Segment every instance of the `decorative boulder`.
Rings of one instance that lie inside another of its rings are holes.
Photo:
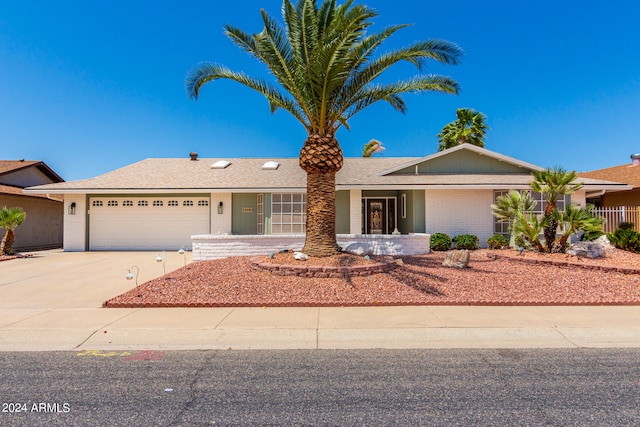
[[[605,256],[605,248],[603,244],[596,241],[580,241],[582,242],[577,242],[571,245],[566,251],[567,254],[574,255],[579,257],[594,258],[599,258]]]
[[[442,265],[448,267],[463,268],[467,267],[470,259],[470,250],[454,250],[449,252],[448,252],[444,260]]]
[[[599,237],[599,238],[594,241],[602,244],[605,250],[609,250],[614,249],[614,247],[610,242],[606,234]]]
[[[373,248],[370,244],[366,243],[359,242],[351,243],[344,248],[343,247],[343,252],[359,256],[368,255],[370,256],[374,254]]]
[[[294,252],[294,259],[303,261],[308,259],[308,255],[304,253],[300,252]]]

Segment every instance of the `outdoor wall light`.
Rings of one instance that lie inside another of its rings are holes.
[[[186,268],[186,254],[185,245],[184,245],[178,250],[178,254],[183,255],[184,261],[184,265]]]
[[[73,202],[69,204],[68,209],[68,214],[71,215],[75,215],[76,211],[76,204],[77,203]]]
[[[218,214],[222,214],[223,212],[223,203],[221,200],[218,205]]]

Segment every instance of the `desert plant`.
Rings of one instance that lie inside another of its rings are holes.
[[[635,225],[633,222],[621,222],[618,226],[619,229],[626,230],[633,230]]]
[[[553,213],[554,220],[560,225],[563,232],[561,236],[554,243],[553,252],[560,253],[564,253],[566,249],[568,240],[570,236],[580,230],[595,232],[602,229],[604,219],[593,214],[593,205],[588,205],[584,208],[580,208],[575,205],[568,205],[564,212],[556,210]]]
[[[22,208],[18,207],[12,207],[8,208],[5,206],[0,211],[0,228],[6,229],[5,234],[0,244],[0,255],[11,255],[14,253],[13,249],[13,245],[15,237],[14,231],[26,218],[26,214]]]
[[[472,250],[479,249],[479,239],[477,236],[470,234],[464,234],[462,235],[455,236],[452,240],[455,245],[456,249],[463,249]]]
[[[527,240],[521,235],[519,235],[515,237],[514,242],[515,240],[515,245],[519,248],[527,249],[531,247],[531,246]]]
[[[607,236],[612,245],[613,245],[617,248],[627,251],[638,253],[640,253],[640,233],[633,230],[619,228],[612,233],[608,234]]]
[[[443,64],[458,64],[463,52],[457,45],[443,40],[430,40],[412,43],[408,47],[381,52],[381,45],[406,25],[391,26],[376,32],[369,32],[378,14],[373,9],[350,0],[339,5],[336,0],[284,0],[281,8],[283,17],[280,22],[261,10],[264,27],[258,34],[251,34],[227,24],[225,33],[238,47],[265,65],[270,72],[271,78],[267,79],[253,77],[218,64],[202,63],[187,76],[186,87],[191,99],[198,99],[202,88],[207,84],[223,79],[235,81],[265,96],[272,113],[280,109],[288,112],[303,125],[307,135],[299,154],[299,165],[307,174],[306,236],[303,251],[313,257],[331,256],[340,252],[336,239],[336,175],[343,165],[343,153],[336,136],[341,127],[349,129],[349,120],[367,107],[379,102],[385,102],[398,111],[405,112],[407,107],[403,94],[430,92],[456,94],[460,91],[457,82],[445,76],[420,74],[412,78],[396,81],[387,77],[383,82],[377,79],[389,69],[404,62],[417,66],[420,71],[428,60],[433,60]]]
[[[431,235],[430,242],[431,249],[435,251],[446,251],[450,249],[452,243],[451,239],[447,234],[441,233],[435,233]]]
[[[500,249],[504,247],[509,245],[509,240],[501,234],[494,234],[493,236],[488,239],[487,240],[488,247],[491,249]]]

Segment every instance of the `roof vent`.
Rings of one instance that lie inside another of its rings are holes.
[[[279,166],[279,163],[275,161],[268,161],[264,163],[262,167],[263,170],[277,170]]]
[[[212,164],[211,167],[213,169],[224,169],[230,165],[232,163],[226,160],[219,160]]]
[[[635,166],[639,166],[640,164],[640,153],[635,153],[637,154],[633,154],[630,156],[632,160],[632,165]]]
[[[190,160],[194,161],[197,160],[198,154],[197,152],[191,152],[189,154],[190,156]]]

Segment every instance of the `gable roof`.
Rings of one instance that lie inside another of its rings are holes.
[[[625,164],[613,167],[596,170],[588,172],[584,172],[577,174],[581,177],[604,180],[615,181],[625,183],[635,188],[640,188],[640,165]]]
[[[23,160],[0,160],[0,177],[3,175],[7,175],[18,171],[32,167],[36,168],[53,182],[63,182],[64,180],[47,165],[43,161],[31,160]]]
[[[529,173],[535,170],[543,170],[544,168],[492,151],[468,143],[464,143],[454,147],[426,156],[421,158],[415,159],[405,164],[400,165],[396,167],[378,172],[376,175],[381,176],[389,175],[402,170],[428,163],[443,157],[450,156],[454,153],[461,151],[467,151],[491,158],[499,162],[504,162],[523,169],[522,173]]]

